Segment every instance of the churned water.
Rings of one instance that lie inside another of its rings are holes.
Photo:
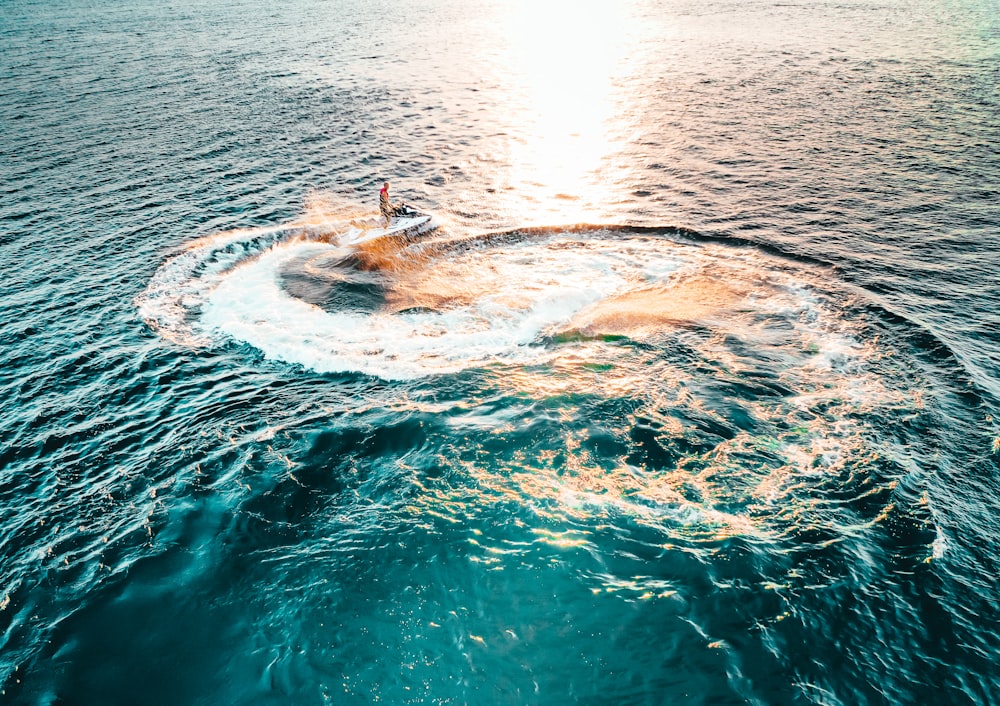
[[[1000,9],[994,0],[568,2],[564,0],[228,1],[6,0],[0,4],[0,362],[0,702],[16,704],[1000,704],[1000,424]],[[378,187],[388,178],[394,197],[433,215],[433,231],[347,246],[376,213]]]

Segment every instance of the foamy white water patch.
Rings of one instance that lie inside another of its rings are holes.
[[[570,319],[577,311],[619,289],[625,283],[604,261],[588,262],[588,258],[572,253],[563,259],[563,269],[554,273],[533,265],[522,247],[475,257],[489,259],[488,268],[474,279],[481,284],[486,277],[496,284],[461,306],[429,311],[391,312],[329,311],[289,295],[281,285],[282,269],[299,260],[339,254],[347,257],[349,249],[321,243],[295,242],[276,247],[229,272],[212,290],[201,309],[200,330],[209,338],[223,336],[250,344],[271,359],[300,365],[318,372],[358,372],[389,379],[410,379],[427,375],[449,373],[493,363],[517,363],[540,362],[552,353],[537,341],[542,333]],[[516,294],[517,304],[508,301]]]
[[[321,238],[328,241],[352,243],[363,238],[379,224],[375,219],[345,220],[333,217],[314,219],[308,222],[222,232],[188,243],[182,252],[170,258],[154,273],[146,290],[134,299],[138,312],[148,325],[169,340],[186,345],[198,346],[209,345],[214,341],[195,325],[195,319],[209,296],[236,266],[280,244],[296,240],[311,240]],[[427,223],[426,228],[431,229],[437,225]]]
[[[170,259],[155,272],[145,291],[136,298],[135,303],[141,317],[155,330],[165,337],[176,342],[191,345],[203,345],[209,341],[197,337],[189,324],[189,313],[200,306],[206,295],[219,281],[223,273],[247,256],[250,248],[262,239],[273,242],[282,229],[262,229],[235,230],[197,241]]]
[[[300,237],[314,237],[328,232],[330,224],[315,224],[308,226],[282,226],[228,231],[197,240],[187,246],[181,253],[170,258],[156,271],[146,289],[135,301],[140,316],[155,330],[168,339],[186,345],[209,345],[212,339],[199,334],[193,325],[193,317],[204,303],[209,293],[241,262],[254,257],[277,243]]]
[[[756,251],[686,245],[655,237],[607,237],[600,231],[527,238],[518,242],[460,245],[417,257],[405,251],[397,255],[404,268],[371,273],[381,288],[372,307],[321,306],[291,294],[283,279],[290,272],[328,289],[361,274],[346,261],[359,230],[352,223],[327,223],[232,231],[197,241],[164,264],[136,302],[142,317],[166,338],[191,345],[212,345],[230,341],[246,342],[269,358],[324,373],[358,372],[388,379],[408,379],[490,365],[542,363],[559,354],[547,338],[590,320],[597,328],[610,322],[611,332],[649,314],[645,329],[633,328],[630,335],[641,336],[673,326],[671,317],[693,317],[719,334],[745,341],[752,349],[774,352],[799,369],[825,370],[844,384],[855,362],[868,355],[822,294],[808,284],[806,273],[777,266]],[[389,305],[390,299],[406,302],[413,289],[432,296],[428,307],[417,296],[411,306]],[[720,346],[714,354],[726,358],[733,353]],[[447,290],[448,295],[434,300],[436,290]]]

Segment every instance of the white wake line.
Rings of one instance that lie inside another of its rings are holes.
[[[294,259],[306,256],[347,255],[354,249],[351,243],[368,232],[357,220],[234,230],[198,241],[169,260],[155,273],[146,291],[135,300],[141,316],[165,339],[200,348],[234,341],[251,345],[269,358],[321,372],[359,372],[389,379],[409,379],[498,363],[528,362],[556,354],[534,344],[545,330],[561,324],[588,305],[617,293],[626,281],[659,282],[674,277],[685,260],[672,252],[647,252],[650,243],[637,243],[625,253],[604,248],[597,252],[559,246],[551,250],[524,244],[468,257],[478,265],[484,256],[493,264],[482,273],[531,292],[529,307],[516,310],[504,309],[501,296],[485,295],[468,307],[438,311],[389,314],[331,311],[291,296],[281,288],[281,269]],[[792,300],[756,301],[765,310],[798,320],[808,311],[813,311],[794,327],[816,343],[816,354],[803,367],[845,371],[862,352],[854,339],[825,330],[821,303],[802,283],[786,282],[780,286]],[[729,264],[756,269],[762,265],[739,258]],[[532,262],[540,256],[539,268],[524,270],[526,250]]]
[[[256,259],[277,247],[300,238],[310,240],[335,234],[337,222],[302,225],[283,225],[234,230],[215,235],[189,245],[181,252],[168,259],[154,274],[144,292],[137,296],[134,302],[141,318],[163,337],[180,344],[200,347],[212,344],[212,338],[196,334],[189,320],[201,307],[213,291],[233,269],[248,261]]]
[[[364,314],[327,311],[315,305],[291,297],[280,288],[278,273],[292,259],[324,254],[341,248],[320,243],[301,243],[291,247],[276,248],[232,270],[209,295],[200,320],[205,335],[210,338],[222,337],[243,342],[261,351],[267,358],[300,365],[318,372],[360,372],[388,379],[411,379],[434,374],[449,373],[494,362],[536,359],[540,352],[530,345],[540,330],[570,318],[574,312],[600,298],[600,292],[587,288],[547,293],[528,310],[513,316],[489,316],[493,304],[485,299],[479,306],[457,310],[403,314]]]

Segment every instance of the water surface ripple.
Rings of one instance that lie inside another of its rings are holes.
[[[882,3],[562,2],[407,0],[393,4],[296,0],[284,4],[9,0],[0,5],[0,356],[0,702],[18,704],[571,704],[997,704],[1000,477],[1000,269],[1000,15],[988,0],[891,0]],[[434,215],[433,231],[354,247],[346,242],[369,226],[384,178],[397,196]]]

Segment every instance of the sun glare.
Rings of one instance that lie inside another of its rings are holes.
[[[512,149],[510,182],[524,194],[535,194],[539,210],[528,217],[574,221],[586,215],[587,203],[594,203],[595,174],[605,158],[615,150],[612,120],[616,113],[616,92],[628,41],[628,3],[606,2],[570,2],[566,0],[511,0],[504,28],[509,38],[511,76],[524,110],[523,129]]]

